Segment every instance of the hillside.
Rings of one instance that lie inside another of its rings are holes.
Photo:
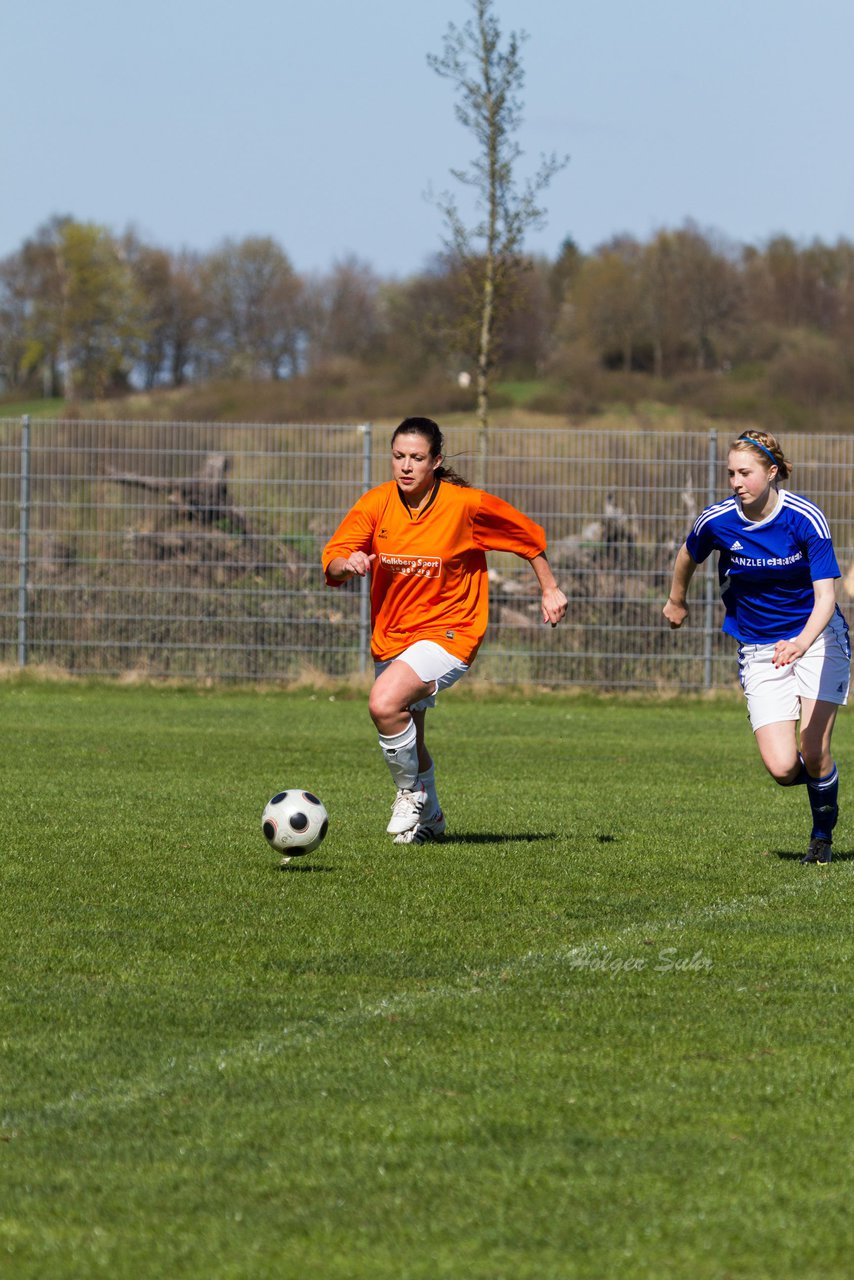
[[[574,381],[540,380],[496,382],[492,399],[491,421],[497,426],[586,427],[597,429],[707,430],[715,426],[725,431],[761,426],[779,433],[814,430],[828,435],[854,432],[854,400],[825,400],[817,393],[784,396],[769,389],[764,371],[756,368],[751,376],[700,374],[669,383],[646,376],[599,372]],[[405,416],[421,412],[449,426],[474,421],[475,411],[470,392],[461,390],[450,380],[433,376],[409,385],[380,370],[337,368],[282,381],[220,381],[113,396],[105,400],[68,402],[58,398],[0,398],[0,416],[64,417],[173,421],[342,423],[360,421],[392,425]]]

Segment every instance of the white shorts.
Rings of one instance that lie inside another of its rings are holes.
[[[435,706],[437,693],[450,687],[468,672],[468,665],[449,653],[440,644],[422,639],[412,644],[393,659],[375,662],[375,676],[379,676],[392,662],[401,660],[407,663],[425,684],[434,683],[433,694],[410,705],[410,710],[422,710]]]
[[[774,644],[740,644],[739,649],[739,677],[748,702],[748,712],[753,732],[770,723],[799,720],[801,713],[801,699],[818,700],[839,705],[847,705],[850,680],[850,648],[847,623],[838,611],[803,656],[790,664],[776,669],[773,664]]]

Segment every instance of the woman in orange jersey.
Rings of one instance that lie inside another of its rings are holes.
[[[379,735],[379,742],[397,790],[387,830],[398,844],[421,843],[444,836],[445,820],[436,793],[434,766],[424,740],[425,714],[440,690],[452,686],[469,668],[483,639],[488,619],[486,550],[510,551],[529,561],[542,591],[542,621],[555,626],[565,615],[567,604],[545,556],[546,541],[543,529],[504,500],[472,487],[443,462],[443,437],[437,423],[425,417],[406,418],[394,432],[391,448],[392,480],[365,493],[348,513],[322,553],[327,584],[335,588],[356,575],[371,574],[372,653],[376,672],[368,707]]]

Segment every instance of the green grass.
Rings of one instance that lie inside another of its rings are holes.
[[[854,1125],[850,1070],[852,842],[847,808],[830,868],[801,868],[795,857],[809,835],[805,793],[776,789],[760,769],[741,704],[445,695],[429,724],[452,839],[440,846],[396,849],[384,833],[391,793],[362,697],[13,682],[0,685],[0,730],[4,760],[0,1156],[0,1270],[8,1277],[317,1277],[323,1280],[491,1280],[848,1277],[854,1244],[848,1195]],[[282,872],[260,835],[259,817],[267,797],[282,786],[309,786],[325,800],[332,823],[324,846]],[[836,737],[844,790],[852,767],[851,733],[843,715]]]
[[[551,388],[551,384],[542,379],[530,380],[503,380],[495,383],[495,392],[501,396],[506,396],[515,407],[526,407],[530,401],[535,399]]]
[[[58,398],[40,398],[26,401],[4,400],[0,399],[0,418],[14,418],[26,415],[35,418],[61,418],[66,410],[66,403],[64,399]]]

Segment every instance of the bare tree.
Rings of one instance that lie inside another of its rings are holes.
[[[478,153],[467,169],[450,171],[457,180],[474,191],[479,215],[473,226],[466,225],[453,194],[444,194],[438,201],[449,232],[448,246],[461,260],[468,280],[477,332],[476,376],[477,410],[479,426],[475,482],[483,484],[488,446],[490,376],[494,361],[496,331],[503,307],[522,266],[522,246],[526,230],[542,225],[546,213],[539,204],[540,195],[568,158],[542,157],[536,174],[520,188],[515,177],[516,164],[522,153],[515,136],[522,120],[521,90],[525,81],[520,52],[526,34],[510,32],[505,46],[492,0],[470,0],[473,17],[461,28],[449,23],[441,55],[428,55],[428,66],[455,86],[457,120],[474,135]]]
[[[711,367],[717,362],[716,340],[733,327],[741,312],[741,283],[735,263],[735,252],[711,232],[703,233],[690,222],[674,234],[675,262],[683,321],[686,337],[695,349],[695,367],[699,372]]]
[[[368,264],[351,255],[334,263],[330,273],[308,282],[306,289],[307,333],[310,363],[314,365],[337,356],[350,357],[357,360],[368,358],[378,349],[383,335],[380,303],[381,281]]]
[[[287,256],[271,237],[248,237],[237,243],[228,239],[205,261],[203,273],[203,303],[207,328],[208,355],[227,376],[267,376],[274,381],[297,370],[301,322],[300,310],[302,285]]]
[[[585,260],[580,267],[574,280],[571,297],[574,326],[586,335],[601,359],[607,360],[619,355],[624,371],[631,371],[635,349],[644,336],[645,304],[641,281],[641,246],[630,236],[620,236],[598,249],[595,255]]]
[[[146,390],[168,381],[175,388],[186,381],[188,367],[199,354],[198,340],[201,326],[201,258],[187,249],[178,254],[145,244],[132,229],[124,234],[121,244],[126,261],[130,264],[141,305],[142,333],[137,374],[142,376]]]

